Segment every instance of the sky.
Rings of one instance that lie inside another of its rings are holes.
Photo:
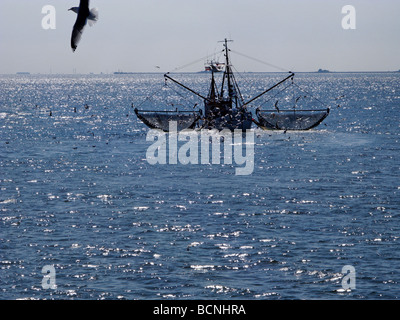
[[[68,9],[79,4],[79,0],[0,0],[0,74],[13,74],[17,72],[44,73],[111,73],[116,71],[135,72],[168,72],[197,60],[199,62],[181,71],[201,71],[205,67],[202,58],[223,50],[220,42],[226,37],[235,41],[229,44],[232,51],[232,61],[238,71],[281,71],[234,53],[235,51],[287,70],[298,72],[316,71],[321,68],[333,71],[392,71],[400,69],[400,1],[394,0],[171,0],[91,0],[90,5],[99,9],[99,21],[92,27],[87,26],[75,54],[70,47],[70,36],[77,15]],[[55,29],[43,29],[42,22],[46,15],[41,12],[45,5],[52,5],[55,9]],[[344,5],[353,5],[355,12],[354,29],[343,29],[342,20],[349,22],[347,13],[341,13]]]

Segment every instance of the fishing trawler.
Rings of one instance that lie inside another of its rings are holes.
[[[265,130],[307,130],[316,126],[322,122],[329,113],[329,108],[326,110],[318,110],[315,114],[310,110],[303,112],[294,108],[293,110],[262,110],[259,108],[256,110],[257,120],[254,119],[252,113],[249,109],[254,101],[258,99],[290,79],[293,81],[294,73],[290,72],[285,78],[246,102],[240,91],[239,87],[232,70],[229,53],[228,42],[233,41],[225,39],[223,42],[225,59],[221,88],[217,87],[214,75],[214,71],[211,67],[211,82],[207,95],[198,92],[173,78],[170,73],[164,74],[165,81],[171,81],[175,84],[200,98],[204,101],[204,112],[202,109],[190,111],[170,110],[161,111],[155,110],[140,110],[136,108],[134,110],[138,118],[149,127],[153,129],[160,129],[168,133],[170,121],[175,121],[177,124],[177,130],[180,131],[186,129],[195,129],[238,130],[246,131],[251,128],[253,123]]]

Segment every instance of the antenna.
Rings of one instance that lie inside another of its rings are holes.
[[[228,40],[226,37],[224,40],[220,41],[217,42],[225,42],[225,43],[229,42],[233,42],[233,40]]]

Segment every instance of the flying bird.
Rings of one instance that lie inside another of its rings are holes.
[[[80,7],[73,7],[68,10],[77,13],[77,18],[73,28],[71,39],[71,47],[74,53],[80,40],[86,23],[89,23],[89,26],[91,26],[98,21],[98,11],[95,7],[89,10],[89,0],[80,0]]]

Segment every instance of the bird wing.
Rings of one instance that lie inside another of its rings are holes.
[[[89,13],[89,0],[80,0],[80,8],[86,9]]]
[[[79,10],[75,24],[74,23],[71,39],[71,47],[73,51],[75,51],[80,40],[83,32],[84,26],[86,25],[87,19],[90,13],[89,8],[89,0],[81,0]]]
[[[76,25],[75,24],[72,32],[71,41],[71,47],[73,51],[75,51],[80,40],[83,32],[83,28],[79,29],[81,28],[76,27]]]
[[[77,19],[78,20],[80,19],[85,21],[86,24],[86,19],[87,19],[90,13],[89,6],[89,0],[80,0],[80,4],[79,11]]]

